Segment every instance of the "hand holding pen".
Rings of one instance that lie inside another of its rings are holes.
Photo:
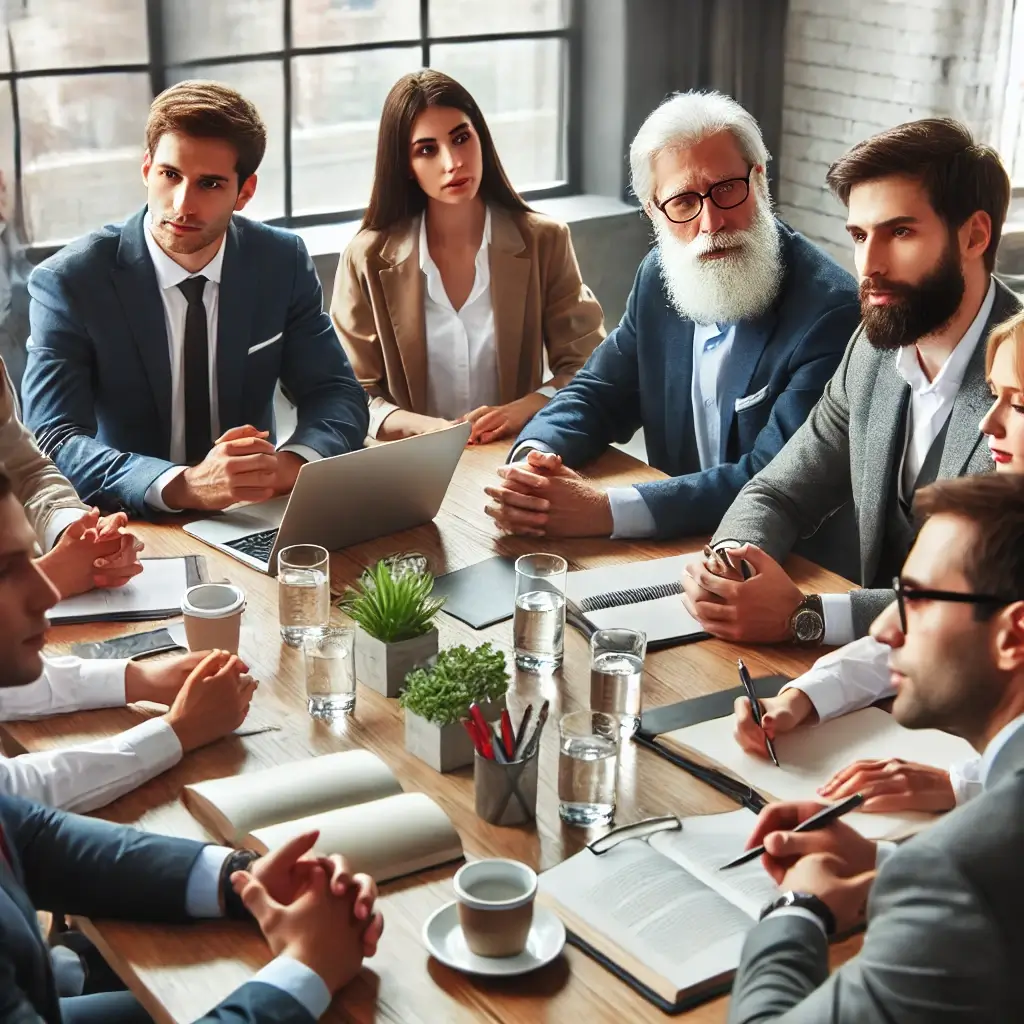
[[[762,714],[760,702],[755,691],[748,671],[742,659],[737,660],[740,681],[750,703],[751,712],[756,725],[763,730]],[[772,739],[765,734],[765,744],[772,761],[776,767],[780,767]]]

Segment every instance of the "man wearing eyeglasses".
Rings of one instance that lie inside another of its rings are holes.
[[[835,368],[858,318],[855,282],[829,255],[773,217],[766,172],[769,156],[754,118],[730,98],[719,94],[690,92],[671,97],[650,115],[631,145],[632,186],[655,229],[657,244],[640,266],[623,318],[573,380],[523,429],[499,483],[485,489],[492,501],[486,510],[506,532],[540,536],[667,537],[711,532],[743,484],[770,461],[807,416]],[[625,442],[642,426],[649,462],[671,478],[605,490],[586,482],[574,469],[599,456],[612,441]]]
[[[1015,973],[1024,956],[1024,889],[1019,878],[1024,846],[1024,476],[1008,474],[948,479],[920,490],[914,508],[926,520],[902,570],[896,598],[872,624],[871,633],[888,651],[888,665],[896,692],[892,714],[906,728],[940,728],[966,738],[979,753],[980,795],[900,846],[870,842],[841,821],[819,831],[796,833],[794,827],[823,806],[814,801],[770,805],[761,813],[747,847],[765,844],[764,865],[782,890],[747,937],[732,992],[730,1024],[848,1024],[942,1022],[949,1024],[986,1024],[1024,1020],[1024,992]],[[829,977],[827,937],[865,922],[868,927],[861,952]]]

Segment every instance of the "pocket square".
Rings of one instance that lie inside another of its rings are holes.
[[[770,389],[770,385],[767,385],[752,395],[736,399],[734,407],[735,412],[740,412],[755,406],[759,404],[769,397]]]
[[[283,332],[279,332],[279,333],[268,339],[249,348],[247,354],[250,355],[272,344],[277,341],[283,336]]]

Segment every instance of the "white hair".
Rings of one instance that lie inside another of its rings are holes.
[[[653,162],[665,150],[689,147],[718,132],[728,131],[734,136],[742,154],[753,165],[766,166],[770,158],[755,118],[732,98],[717,92],[689,91],[673,95],[654,110],[642,124],[630,147],[632,190],[644,206],[652,199],[654,191]]]

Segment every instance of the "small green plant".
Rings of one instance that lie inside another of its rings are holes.
[[[357,586],[347,588],[340,602],[340,607],[368,634],[385,643],[396,643],[426,634],[433,627],[433,619],[446,599],[430,597],[433,581],[431,574],[406,572],[394,577],[386,562],[379,562],[364,573]]]
[[[434,666],[416,668],[406,676],[405,688],[399,699],[400,706],[440,727],[456,722],[467,714],[470,703],[497,700],[506,693],[509,680],[504,654],[493,649],[491,643],[487,642],[472,650],[463,645],[445,649],[438,656]]]

